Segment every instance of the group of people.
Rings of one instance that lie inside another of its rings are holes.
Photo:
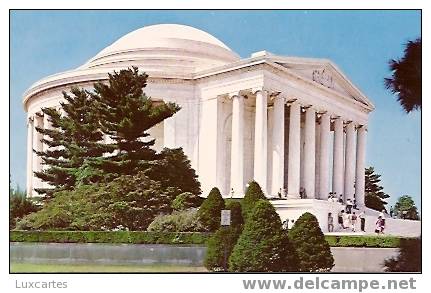
[[[365,232],[365,211],[363,211],[358,215],[350,209],[345,211],[344,209],[338,213],[337,217],[338,231],[344,231],[350,228],[352,232],[356,232],[358,221],[360,224],[360,230],[361,232]],[[334,229],[334,219],[332,213],[328,213],[328,231],[333,233]]]
[[[356,213],[346,209],[346,212],[343,208],[338,214],[337,217],[338,231],[345,231],[351,229],[352,232],[356,232],[358,223],[360,224],[360,231],[365,233],[365,222],[366,224],[365,210],[361,211],[358,215]],[[375,233],[380,234],[384,234],[385,226],[385,216],[384,211],[380,212],[380,213],[376,222]],[[328,213],[328,232],[334,232],[334,219],[332,213]]]

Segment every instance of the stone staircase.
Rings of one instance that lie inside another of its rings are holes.
[[[365,208],[366,221],[365,232],[360,232],[360,221],[358,217],[355,233],[350,229],[342,230],[338,229],[337,216],[338,212],[344,209],[345,211],[345,206],[341,205],[340,203],[314,199],[289,199],[287,200],[280,200],[272,201],[282,220],[288,219],[292,219],[296,220],[299,216],[306,212],[311,212],[318,218],[320,227],[325,234],[331,234],[336,233],[340,235],[377,235],[375,232],[377,218],[380,212],[366,207],[356,210],[352,210],[358,215]],[[421,236],[421,221],[416,221],[390,218],[389,215],[385,215],[385,227],[384,234],[388,235],[408,237],[417,237]],[[334,220],[334,233],[328,233],[327,226],[327,220],[329,211],[333,214]]]

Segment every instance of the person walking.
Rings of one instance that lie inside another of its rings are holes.
[[[380,234],[382,231],[382,217],[380,216],[378,216],[378,218],[376,222],[376,224],[375,233]]]
[[[334,228],[334,222],[333,224],[334,219],[333,218],[332,213],[328,213],[328,232],[333,232]]]
[[[339,212],[337,216],[338,216],[338,229],[340,230],[344,229],[343,218],[344,210],[342,210],[340,211]]]
[[[356,230],[357,216],[355,212],[354,211],[351,215],[351,222],[352,232],[356,232]]]
[[[346,200],[346,210],[347,214],[351,214],[353,205],[351,200],[350,198]]]
[[[385,216],[386,211],[384,208],[379,215],[379,216],[381,220],[380,222],[381,222],[380,234],[381,232],[383,235],[385,228],[385,221],[386,223],[385,219],[386,221]]]
[[[361,232],[365,232],[365,210],[364,210],[359,214],[360,222],[360,226]]]
[[[351,222],[350,215],[347,213],[343,213],[343,223],[344,229],[346,229],[350,227],[351,227]]]

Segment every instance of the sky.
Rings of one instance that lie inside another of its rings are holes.
[[[243,58],[250,57],[251,53],[264,50],[280,55],[331,59],[374,104],[376,108],[370,115],[367,142],[367,166],[374,166],[377,173],[382,174],[382,183],[385,191],[390,195],[389,204],[393,205],[398,197],[405,194],[411,195],[420,208],[421,204],[421,112],[405,113],[393,95],[384,86],[383,79],[389,76],[388,60],[402,56],[405,42],[421,37],[421,16],[419,11],[327,11],[282,11],[210,11],[159,11],[155,10],[127,11],[40,11],[11,11],[10,23],[10,170],[12,183],[24,188],[26,172],[26,118],[22,103],[22,95],[34,82],[48,75],[76,68],[122,36],[144,26],[162,23],[173,23],[189,25],[205,31],[218,38]]]

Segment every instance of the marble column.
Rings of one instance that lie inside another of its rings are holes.
[[[260,89],[256,91],[255,125],[254,152],[254,179],[260,186],[264,194],[268,195],[267,184],[268,171],[267,164],[267,121],[267,91]]]
[[[334,122],[334,134],[333,157],[333,168],[332,189],[336,194],[337,198],[343,193],[344,183],[344,137],[343,120],[340,118],[336,118]]]
[[[277,195],[280,190],[283,195],[284,183],[284,131],[285,133],[284,124],[285,120],[284,109],[284,98],[277,96],[274,99],[273,121],[272,136],[272,185],[272,195]]]
[[[365,166],[366,144],[366,126],[362,124],[359,128],[357,132],[357,143],[356,164],[355,197],[357,205],[360,206],[365,206]]]
[[[244,97],[239,94],[232,97],[233,101],[232,116],[232,130],[231,153],[231,188],[233,189],[235,197],[242,197],[244,194]]]
[[[354,139],[355,133],[355,126],[353,122],[349,122],[346,127],[346,139],[345,162],[345,178],[344,193],[344,197],[345,203],[350,198],[353,202],[354,195],[354,191],[355,169],[355,143]]]
[[[299,198],[300,180],[300,116],[300,105],[295,102],[290,105],[289,139],[289,143],[288,150],[289,148],[288,159],[288,182],[287,186],[288,192],[288,197],[293,198]]]
[[[41,128],[43,128],[43,116],[39,116],[38,114],[35,114],[34,119],[33,139],[32,144],[33,142],[33,149],[38,152],[43,151],[43,145],[42,141],[43,135],[36,130],[36,127]],[[33,157],[32,161],[33,165],[33,172],[38,172],[42,171],[42,158],[39,156],[34,152],[33,153]],[[33,184],[32,188],[40,188],[42,187],[42,183],[40,179],[33,176]]]
[[[28,197],[32,197],[32,192],[33,170],[33,135],[34,127],[33,118],[28,118],[27,125],[27,168],[26,189],[26,193]]]
[[[330,116],[326,113],[321,114],[320,135],[320,163],[319,168],[320,166],[319,175],[319,199],[327,200],[329,191],[329,146],[330,140],[329,142],[330,136]]]
[[[304,127],[305,134],[304,157],[304,186],[307,198],[315,198],[315,129],[316,113],[314,109],[310,107],[311,108],[306,109],[305,118],[305,129]]]

